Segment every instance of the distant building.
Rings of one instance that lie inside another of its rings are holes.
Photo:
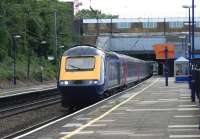
[[[182,56],[188,59],[188,29],[189,31],[188,24],[188,17],[173,17],[169,18],[141,18],[119,19],[84,19],[79,23],[83,23],[80,27],[81,28],[82,40],[83,43],[95,44],[106,49],[118,52],[123,53],[147,60],[155,60],[155,55],[152,46],[157,43],[172,43],[176,46],[175,49],[175,58]],[[196,54],[200,49],[200,17],[196,17],[195,20],[195,44],[194,42],[195,50]],[[171,64],[174,63],[172,59]],[[170,68],[173,69],[173,67]]]
[[[130,19],[126,18],[122,19],[83,19],[83,29],[84,35],[95,35],[98,33],[101,35],[105,35],[109,33],[133,33],[136,35],[142,35],[136,33],[160,33],[157,35],[166,35],[167,33],[182,32],[187,32],[188,30],[188,19],[187,17],[181,18],[183,17],[172,17],[170,18],[134,18]],[[200,32],[200,16],[199,18],[195,18],[195,30],[196,32]]]
[[[188,17],[181,18],[183,17],[173,17],[169,18],[143,18],[121,19],[83,19],[82,24],[82,28],[83,42],[93,44],[103,44],[97,41],[105,40],[105,36],[110,39],[109,43],[106,47],[109,49],[116,51],[127,51],[135,53],[144,52],[142,51],[149,52],[153,52],[152,45],[156,43],[164,43],[168,42],[176,45],[175,57],[183,56],[188,57],[188,50],[187,46],[188,34]],[[200,50],[200,35],[200,17],[195,18],[195,49]]]

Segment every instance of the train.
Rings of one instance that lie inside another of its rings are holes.
[[[153,71],[152,63],[135,58],[126,55],[115,53],[117,52],[106,51],[91,45],[77,45],[65,51],[61,58],[60,62],[59,77],[57,85],[62,97],[61,103],[63,107],[69,107],[71,108],[77,106],[86,104],[100,100],[115,90],[126,88],[130,83],[135,83],[151,76]]]

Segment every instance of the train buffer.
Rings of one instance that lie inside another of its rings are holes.
[[[199,122],[200,114],[198,102],[191,102],[190,90],[187,83],[175,83],[173,78],[169,78],[169,86],[165,86],[165,79],[162,77],[158,78],[152,77],[141,84],[111,99],[105,101],[101,104],[92,106],[79,111],[74,114],[72,114],[33,130],[18,137],[24,139],[47,138],[51,139],[58,138],[66,139],[68,138],[79,139],[98,138],[105,139],[109,138],[122,139],[126,138],[141,139],[170,139],[183,138],[192,139],[194,138],[199,139],[200,137]]]

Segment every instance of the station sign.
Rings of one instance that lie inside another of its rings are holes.
[[[156,44],[152,46],[156,55],[156,59],[165,59],[165,50],[167,47],[167,58],[170,59],[174,59],[174,51],[175,45],[170,43],[166,43],[162,44]]]

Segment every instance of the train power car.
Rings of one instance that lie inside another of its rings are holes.
[[[152,66],[148,62],[113,52],[109,52],[87,45],[79,45],[68,50],[64,53],[61,59],[60,69],[59,76],[58,84],[58,88],[62,95],[62,107],[72,107],[96,101],[103,97],[106,93],[113,89],[125,87],[130,83],[136,82],[148,77],[152,74]]]

